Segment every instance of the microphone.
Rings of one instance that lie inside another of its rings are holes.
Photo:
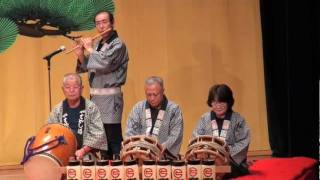
[[[51,53],[44,57],[42,58],[46,60],[52,59],[50,58],[53,57],[55,55],[60,53],[66,49],[65,46],[60,46],[60,48]]]

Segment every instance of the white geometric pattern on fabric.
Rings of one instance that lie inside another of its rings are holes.
[[[118,93],[120,94],[110,95],[93,95],[91,98],[91,99],[98,107],[100,111],[101,115],[102,122],[105,124],[112,124],[121,123],[122,114],[123,108],[123,97],[122,93]]]
[[[226,138],[227,132],[229,128],[230,122],[230,120],[224,120],[223,123],[222,129],[219,135],[219,132],[217,122],[214,118],[212,121],[211,119],[211,123],[213,131],[212,135],[215,137],[218,137],[222,139],[223,140],[227,139]]]
[[[151,109],[149,108],[145,110],[146,124],[147,128],[146,129],[146,135],[148,136],[152,135],[153,136],[158,137],[159,133],[159,130],[162,124],[163,120],[163,119],[165,112],[164,110],[159,110],[156,121],[154,125],[153,130],[154,131],[150,132],[152,128],[151,110]]]

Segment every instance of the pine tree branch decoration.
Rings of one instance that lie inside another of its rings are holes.
[[[70,33],[73,31],[77,31],[90,30],[94,28],[93,18],[96,13],[102,10],[105,10],[113,13],[115,8],[112,0],[0,0],[0,17],[8,18],[15,22],[18,26],[19,34],[34,37],[42,37],[46,35],[65,35]]]
[[[0,53],[4,52],[4,51],[12,45],[15,41],[18,34],[18,28],[16,24],[14,22],[7,18],[0,18]]]

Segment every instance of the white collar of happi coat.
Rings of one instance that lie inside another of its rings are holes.
[[[166,97],[164,95],[164,99],[161,105],[161,108],[158,113],[156,121],[153,128],[152,132],[151,133],[152,125],[152,118],[150,106],[147,101],[145,110],[146,124],[146,135],[149,136],[154,136],[158,137],[160,128],[162,124],[165,114],[166,111],[165,111],[168,101]]]
[[[218,137],[223,140],[225,140],[230,126],[230,120],[227,120],[231,118],[227,116],[225,117],[228,119],[224,119],[223,122],[222,128],[220,134],[219,131],[216,119],[214,114],[212,112],[211,114],[211,120],[212,130],[213,136]]]
[[[152,109],[148,108],[145,110],[146,120],[146,127],[147,125],[146,131],[146,135],[148,136],[153,135],[151,136],[156,136],[156,138],[159,134],[159,131],[162,124],[165,113],[165,111],[161,109],[159,110],[156,121],[153,128],[152,132],[151,133],[152,125],[151,110]]]

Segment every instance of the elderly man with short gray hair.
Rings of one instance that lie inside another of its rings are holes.
[[[62,101],[56,105],[50,114],[48,119],[48,123],[60,123],[68,127],[72,130],[76,137],[78,146],[75,155],[78,159],[82,159],[85,155],[93,150],[107,150],[108,148],[106,135],[105,134],[100,112],[97,106],[91,101],[86,99],[81,96],[83,87],[81,78],[78,74],[74,73],[69,73],[64,76],[63,81],[62,89],[66,99]]]
[[[183,136],[183,122],[182,113],[180,108],[177,104],[172,101],[168,100],[164,93],[164,84],[162,78],[154,76],[150,76],[152,77],[146,78],[144,91],[145,89],[146,100],[141,101],[136,104],[133,108],[131,112],[128,117],[127,123],[126,134],[126,138],[136,135],[143,135],[152,136],[156,137],[163,146],[170,152],[174,155],[178,155],[180,150]]]

